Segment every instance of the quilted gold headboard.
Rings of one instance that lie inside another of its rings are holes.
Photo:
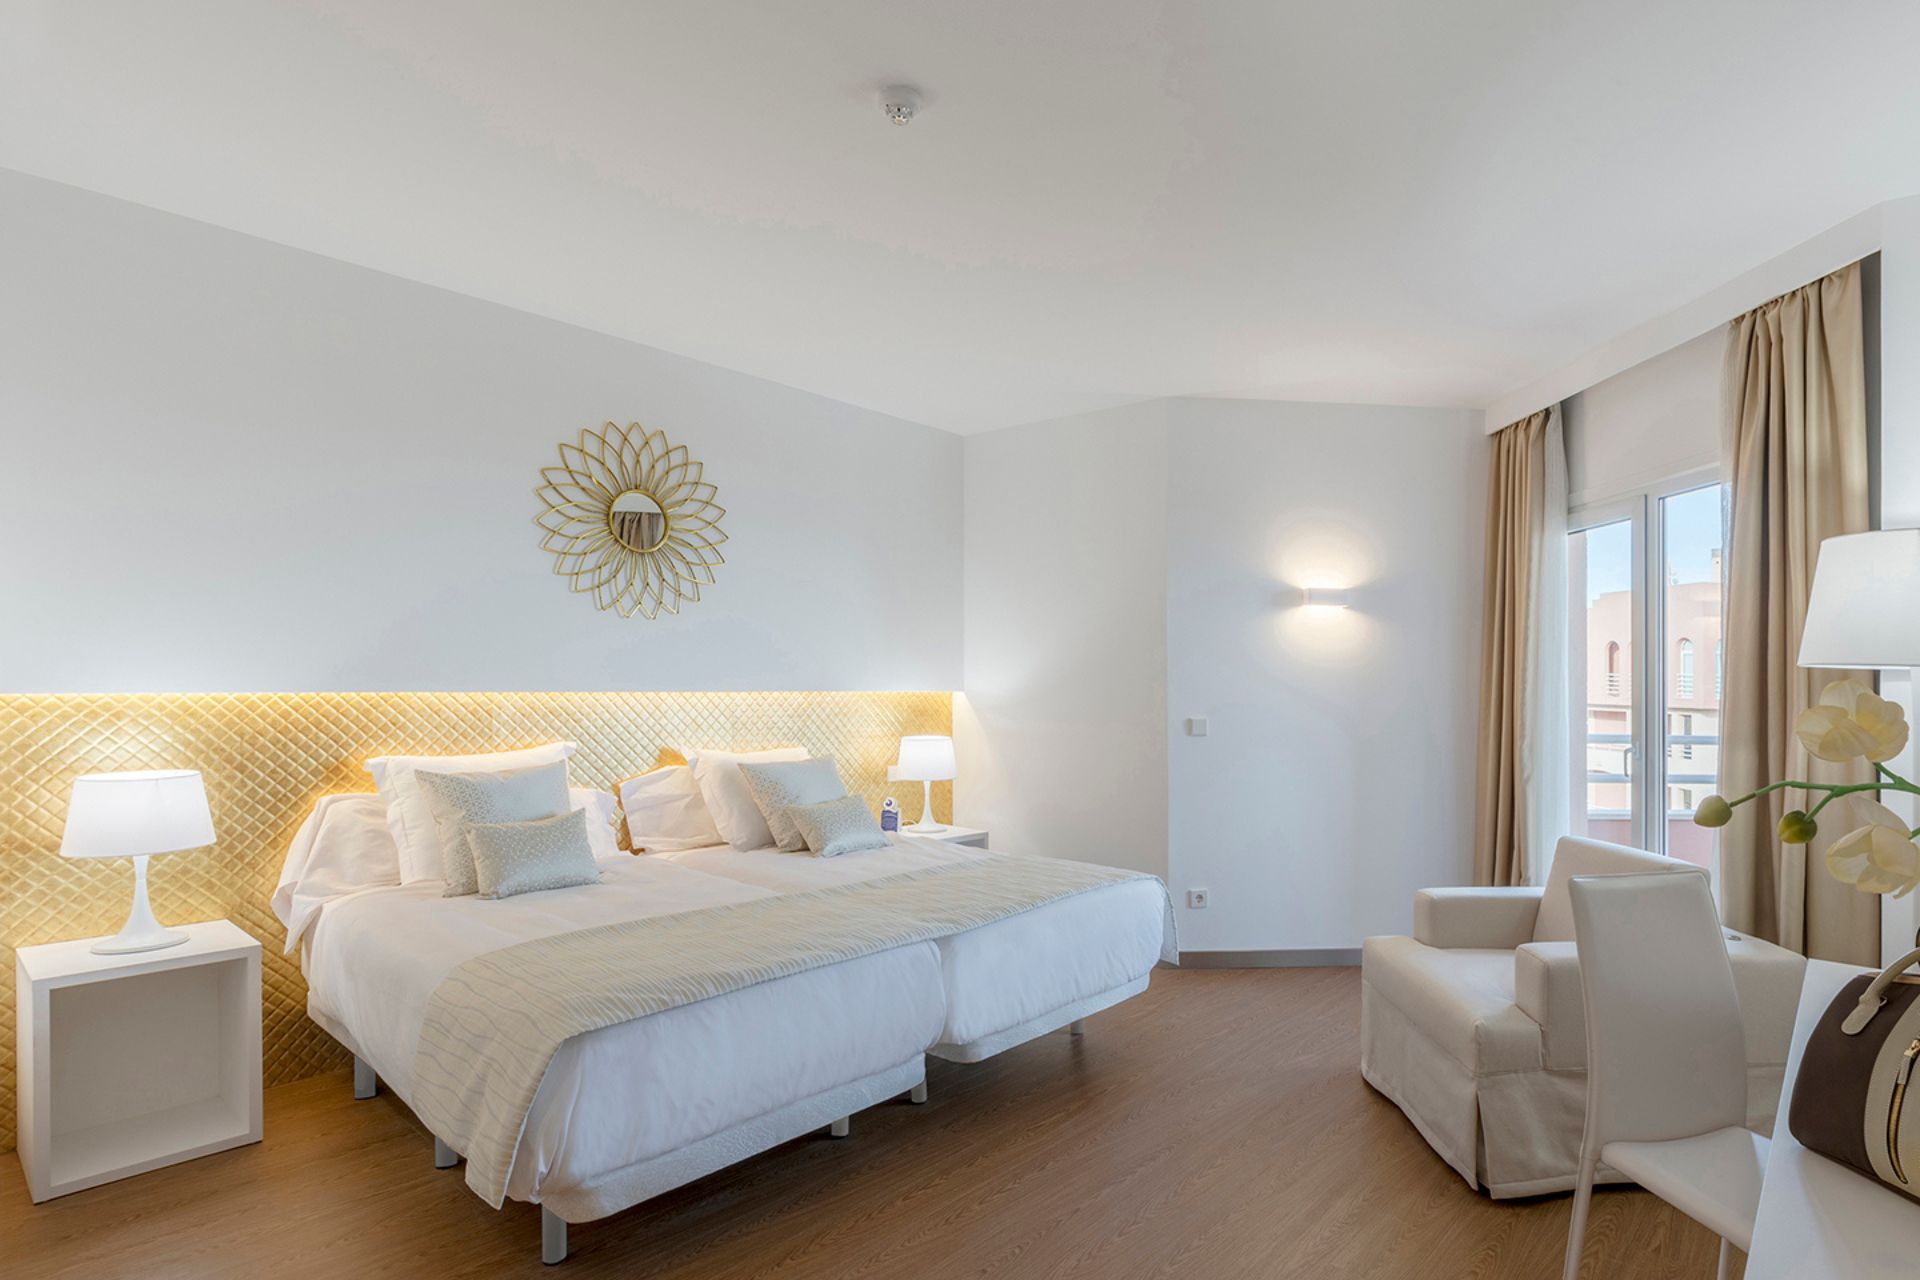
[[[268,904],[288,842],[318,796],[372,788],[363,761],[387,752],[464,754],[567,738],[580,744],[571,766],[576,785],[607,786],[691,745],[742,748],[793,743],[836,758],[850,789],[877,805],[887,792],[885,773],[903,734],[951,732],[952,696],[947,693],[383,693],[0,696],[0,804],[4,804],[4,838],[0,840],[0,957],[11,971],[13,947],[114,932],[130,901],[131,873],[124,861],[61,860],[58,851],[69,790],[80,773],[137,768],[192,767],[204,773],[218,840],[212,848],[154,860],[151,889],[155,912],[168,924],[227,917],[264,943],[264,1053],[267,1084],[289,1081],[345,1065],[344,1052],[305,1016],[306,989],[294,958],[281,955],[284,935]],[[15,1103],[13,983],[0,998],[0,1114],[12,1115]],[[948,784],[934,791],[936,814],[948,815]],[[13,1149],[13,1126],[0,1127],[0,1152]]]

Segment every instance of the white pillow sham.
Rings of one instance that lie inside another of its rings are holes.
[[[596,860],[620,856],[616,827],[619,815],[619,801],[612,792],[596,789],[570,787],[569,792],[570,809],[585,811],[588,840]]]
[[[737,765],[741,764],[807,760],[809,752],[799,747],[783,747],[750,752],[735,752],[707,749],[683,750],[710,815],[721,837],[736,850],[752,850],[770,847],[774,842],[772,833]]]
[[[291,842],[271,904],[275,914],[287,929],[286,951],[291,952],[328,900],[365,888],[401,884],[399,851],[387,826],[385,803],[374,792],[322,796]]]
[[[369,760],[366,765],[387,808],[386,822],[399,850],[402,884],[442,879],[444,861],[432,813],[414,775],[420,767],[436,772],[498,772],[554,763],[570,758],[578,748],[574,742],[558,742],[520,750],[459,756],[384,756]]]
[[[631,847],[637,852],[671,852],[725,844],[708,809],[690,766],[667,766],[621,781],[617,786]]]

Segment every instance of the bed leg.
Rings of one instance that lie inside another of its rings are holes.
[[[1083,1018],[1074,1020],[1069,1024],[1068,1031],[1071,1036],[1079,1037],[1084,1036],[1086,1028],[1086,1020]]]
[[[910,1102],[917,1105],[927,1103],[929,1095],[927,1082],[924,1078],[913,1086],[909,1094]]]
[[[568,1254],[567,1223],[543,1205],[541,1212],[542,1240],[541,1258],[544,1264],[553,1265],[563,1262]]]
[[[833,1138],[840,1139],[850,1137],[850,1115],[833,1121],[830,1127],[830,1134]]]
[[[434,1140],[434,1168],[439,1169],[446,1169],[454,1167],[459,1163],[459,1157],[455,1150],[435,1135]]]
[[[353,1097],[358,1100],[370,1099],[376,1096],[378,1085],[376,1073],[370,1064],[355,1055],[353,1062]]]

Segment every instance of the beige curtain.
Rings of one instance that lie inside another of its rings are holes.
[[[1566,738],[1564,715],[1564,592],[1565,468],[1557,409],[1550,407],[1493,435],[1484,575],[1482,691],[1476,798],[1475,882],[1484,885],[1525,885],[1542,879],[1553,838],[1565,829],[1564,751]]]
[[[1865,780],[1869,771],[1813,762],[1792,734],[1795,720],[1839,672],[1800,670],[1796,660],[1819,544],[1824,538],[1868,529],[1868,468],[1860,274],[1857,264],[1779,298],[1735,320],[1730,327],[1723,391],[1723,458],[1728,469],[1730,512],[1719,787],[1731,797],[1778,779]],[[1811,956],[1868,965],[1878,964],[1879,900],[1832,879],[1824,871],[1824,850],[1841,831],[1822,814],[1824,830],[1812,845],[1784,845],[1774,831],[1784,811],[1802,805],[1799,794],[1780,793],[1741,808],[1720,835],[1723,908],[1728,924]]]

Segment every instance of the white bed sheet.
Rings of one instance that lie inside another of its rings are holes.
[[[938,1039],[946,1014],[939,956],[933,944],[923,942],[783,978],[570,1039],[557,1052],[536,1095],[508,1183],[511,1198],[538,1202],[544,1188],[582,1188],[626,1166],[673,1150],[813,1095],[912,1061]],[[603,862],[603,883],[495,901],[442,897],[438,882],[368,889],[326,902],[302,951],[312,1010],[347,1030],[363,1056],[402,1100],[410,1101],[415,1048],[431,994],[450,970],[475,955],[526,940],[617,921],[686,911],[766,896],[766,890],[654,858],[622,857]]]
[[[1160,957],[1166,918],[1165,890],[1153,880],[1136,880],[1105,886],[936,941],[946,987],[946,1021],[938,1043],[963,1047],[1098,994],[1135,982],[1149,974]],[[894,835],[888,848],[828,858],[770,849],[743,852],[723,846],[649,855],[647,860],[664,860],[776,892],[797,892],[999,856],[993,852],[923,837]]]

